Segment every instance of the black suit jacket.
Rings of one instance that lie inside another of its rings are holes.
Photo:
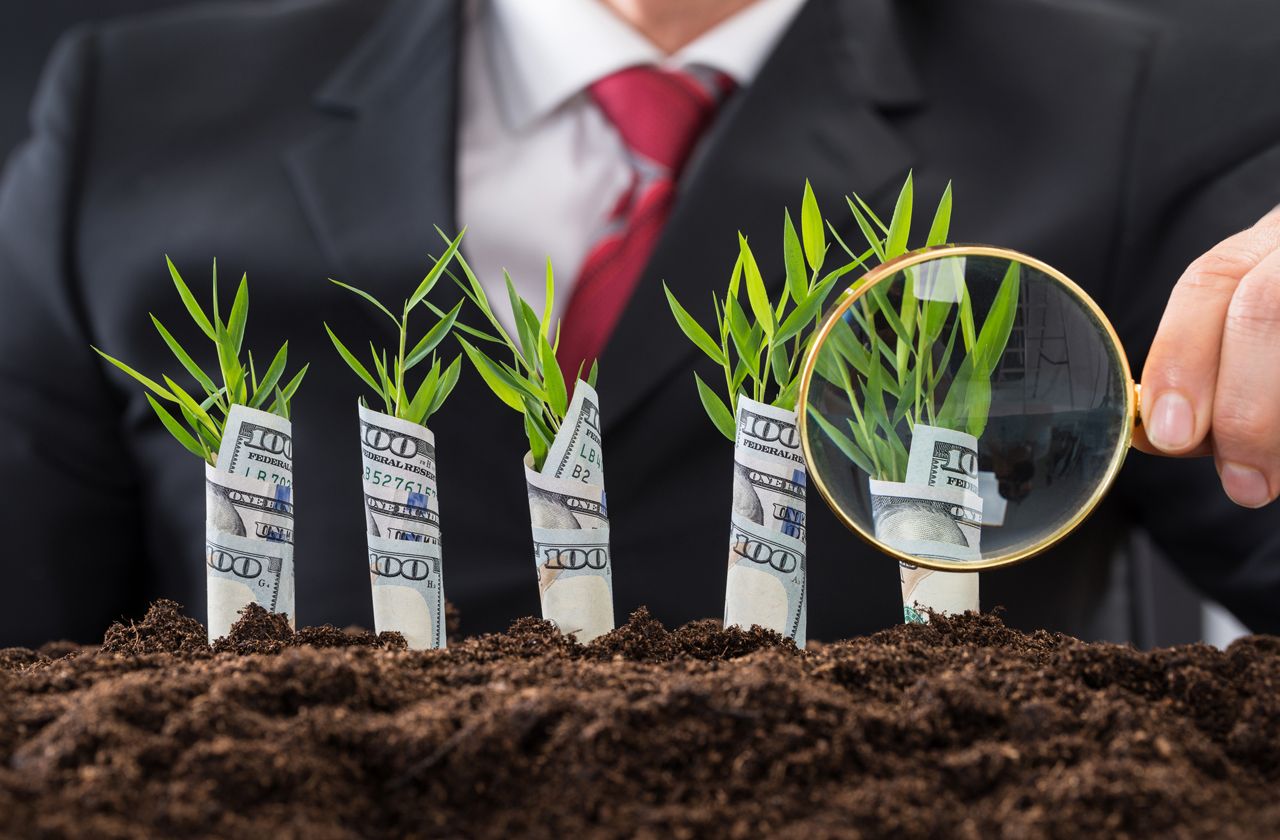
[[[225,274],[248,270],[253,298],[247,345],[269,353],[280,336],[313,368],[295,404],[299,621],[371,624],[361,511],[355,403],[362,387],[333,353],[320,322],[351,339],[388,339],[375,313],[326,281],[340,277],[389,300],[403,299],[441,248],[432,225],[454,230],[459,7],[444,0],[295,0],[248,5],[214,5],[74,32],[55,51],[33,112],[33,136],[9,166],[0,198],[0,540],[0,644],[98,636],[108,621],[166,595],[203,616],[201,465],[167,437],[133,383],[105,367],[88,349],[97,344],[154,376],[175,366],[146,317],[149,311],[197,345],[162,264],[167,252],[200,289],[215,255]],[[1111,312],[1138,370],[1170,287],[1186,263],[1220,238],[1251,223],[1280,200],[1280,107],[1266,80],[1280,78],[1276,17],[1265,1],[1214,4],[1216,15],[1159,4],[984,0],[942,4],[915,0],[811,0],[752,84],[729,100],[683,176],[678,203],[637,292],[601,360],[600,392],[606,444],[618,615],[646,603],[667,623],[721,614],[732,453],[701,412],[691,378],[697,352],[678,334],[660,291],[664,278],[682,300],[702,301],[728,279],[739,229],[751,235],[769,276],[779,282],[781,215],[810,179],[829,217],[851,228],[841,197],[853,190],[886,208],[909,168],[925,202],[955,180],[954,239],[1007,245],[1040,256],[1073,276]],[[1220,494],[1210,462],[1173,462],[1135,455],[1094,519],[1050,555],[982,579],[984,605],[1006,605],[1012,623],[1093,634],[1113,588],[1112,556],[1134,528],[1148,528],[1189,576],[1258,630],[1280,628],[1280,510],[1238,511]],[[465,630],[488,630],[538,610],[520,458],[526,447],[519,422],[470,371],[436,420],[448,596],[461,606]],[[881,628],[901,620],[896,568],[842,529],[817,497],[811,499],[810,636],[830,638]],[[511,195],[530,214],[539,212],[538,195]]]

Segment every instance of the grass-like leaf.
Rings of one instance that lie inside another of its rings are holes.
[[[454,278],[468,300],[480,311],[493,331],[489,333],[457,322],[459,332],[506,348],[510,363],[489,355],[459,335],[455,335],[466,355],[485,383],[504,404],[521,413],[535,469],[541,469],[550,446],[567,413],[571,391],[556,355],[561,328],[552,318],[555,296],[553,268],[548,260],[544,280],[543,306],[540,314],[518,294],[509,275],[504,274],[505,285],[518,341],[513,341],[494,313],[478,279],[463,257],[459,254],[456,258],[465,280]],[[598,367],[594,360],[587,378],[588,385],[594,388]]]
[[[364,384],[377,395],[388,414],[421,425],[426,425],[430,417],[442,406],[456,379],[441,393],[444,380],[436,350],[455,327],[461,303],[445,314],[424,299],[456,256],[462,233],[448,244],[441,258],[436,261],[410,297],[405,300],[399,317],[373,295],[352,285],[333,280],[334,284],[364,299],[396,325],[397,341],[392,351],[377,348],[370,341],[370,356],[373,362],[373,372],[346,347],[326,324],[325,329],[340,356]],[[440,318],[409,350],[408,339],[410,317],[418,305],[425,302],[429,310]],[[432,361],[426,375],[415,389],[407,381],[408,372],[428,358]]]
[[[155,328],[182,368],[199,386],[199,398],[165,375],[162,385],[95,347],[95,351],[114,366],[140,383],[148,390],[147,399],[164,428],[188,451],[211,463],[215,463],[227,414],[232,406],[237,404],[260,408],[263,400],[284,373],[286,350],[283,346],[259,382],[250,351],[248,366],[240,360],[247,326],[249,307],[249,291],[247,275],[242,276],[226,320],[219,310],[217,290],[217,264],[214,260],[211,284],[212,309],[206,314],[172,260],[166,256],[166,266],[182,303],[201,333],[213,342],[219,377],[209,375],[155,315],[150,316]],[[180,420],[154,397],[178,407]],[[295,391],[302,378],[300,373],[292,383]]]

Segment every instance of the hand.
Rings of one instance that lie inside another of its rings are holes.
[[[1226,494],[1239,505],[1256,509],[1272,501],[1280,494],[1280,211],[1279,207],[1252,227],[1223,241],[1190,265],[1174,287],[1142,374],[1142,425],[1135,437],[1135,446],[1150,453],[1180,456],[1213,455]]]

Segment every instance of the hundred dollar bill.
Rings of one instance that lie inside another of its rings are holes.
[[[581,530],[537,527],[532,527],[534,557],[539,573],[539,587],[544,616],[555,622],[561,631],[585,643],[613,629],[612,579],[607,529]]]
[[[291,425],[285,418],[237,404],[230,409],[215,467],[206,465],[206,514],[208,625],[210,642],[226,634],[244,606],[255,601],[273,612],[287,613],[291,624],[295,621],[294,578],[294,502]]]
[[[294,541],[293,487],[218,472],[217,468],[206,464],[206,529],[210,531],[292,545]]]
[[[371,536],[368,538],[369,562],[376,631],[394,630],[401,633],[411,649],[446,648],[445,615],[441,551],[440,544]]]
[[[273,414],[241,405],[233,405],[228,414],[216,464],[217,469],[222,472],[277,484],[291,485],[293,481],[293,446],[290,421]]]
[[[742,397],[737,404],[733,496],[733,513],[726,590],[724,625],[760,625],[794,638],[798,646],[805,645],[807,617],[805,546],[807,474],[802,453],[796,413]],[[763,551],[765,546],[776,544],[786,547],[779,549],[796,556],[796,562],[782,565],[749,560],[743,555],[744,545]]]
[[[379,632],[390,630],[401,632],[412,649],[444,647],[441,534],[434,437],[426,427],[358,405],[360,423],[364,509],[369,555],[375,626]],[[431,572],[422,577],[408,577],[401,567],[417,574],[431,568]],[[375,558],[387,558],[380,573]],[[396,542],[403,557],[387,548]]]
[[[366,526],[368,535],[440,543],[440,520],[436,473],[436,457],[433,434],[425,427],[359,405]]]
[[[759,625],[793,638],[800,647],[804,644],[807,615],[805,546],[803,542],[734,513],[731,518],[729,561],[729,596],[726,600],[725,626],[744,626]]]
[[[603,453],[597,394],[588,384],[580,380],[575,384],[573,399],[540,471],[532,469],[531,456],[526,456],[525,467],[536,566],[544,618],[552,621],[564,632],[585,643],[613,629],[614,623],[608,517],[603,472]]]
[[[564,423],[554,439],[547,455],[541,474],[557,478],[563,478],[603,486],[603,453],[598,394],[586,383],[580,380],[574,386],[573,397],[568,407]]]
[[[984,501],[979,491],[977,439],[964,432],[917,423],[913,431],[905,483],[870,481],[874,524],[877,537],[899,550],[917,557],[965,561],[980,560]],[[900,578],[906,622],[925,621],[924,607],[940,612],[955,613],[979,609],[978,573],[936,572],[900,562]]]
[[[206,535],[206,557],[209,637],[211,641],[227,634],[244,606],[256,602],[269,612],[288,612],[292,624],[294,598],[293,547],[288,543],[263,540],[210,530]]]

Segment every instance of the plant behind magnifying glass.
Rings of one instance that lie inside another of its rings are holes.
[[[899,300],[893,300],[884,282],[871,287],[833,328],[827,339],[836,352],[820,354],[814,372],[846,391],[853,416],[842,430],[811,405],[810,415],[840,449],[873,479],[903,481],[909,452],[898,429],[905,423],[909,434],[920,423],[963,431],[978,439],[986,428],[991,401],[991,378],[1011,335],[1020,286],[1019,264],[1011,262],[980,328],[976,327],[972,303],[960,260],[944,260],[932,274],[911,267],[903,271]],[[881,264],[907,253],[914,198],[912,179],[909,175],[887,225],[856,194],[848,203],[862,234]],[[924,246],[929,247],[947,243],[953,199],[949,185],[939,202]],[[965,354],[954,376],[948,372],[955,352]],[[943,294],[928,293],[916,283],[926,283]],[[844,250],[854,259],[853,251],[837,238]],[[860,280],[847,293],[857,292]]]

